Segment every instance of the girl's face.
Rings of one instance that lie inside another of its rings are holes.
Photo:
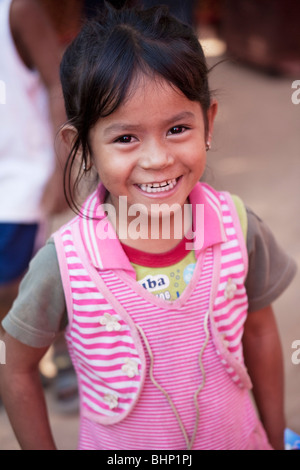
[[[189,100],[185,95],[162,79],[153,80],[143,75],[132,88],[127,99],[110,115],[99,120],[90,133],[90,146],[92,154],[92,160],[98,172],[101,181],[110,194],[109,201],[115,206],[118,215],[119,197],[126,195],[128,206],[137,203],[142,204],[149,212],[152,204],[178,204],[182,207],[186,203],[189,194],[204,172],[206,161],[206,144],[212,131],[217,106],[214,102],[208,112],[208,131],[206,136],[203,113],[200,103]]]

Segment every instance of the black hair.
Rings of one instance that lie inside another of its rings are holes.
[[[75,127],[77,134],[65,166],[64,179],[65,194],[70,207],[78,211],[74,196],[80,178],[79,173],[72,188],[72,172],[77,154],[80,150],[83,165],[88,168],[90,164],[89,132],[101,117],[106,117],[115,111],[124,101],[137,74],[141,73],[161,77],[178,89],[191,101],[197,101],[201,104],[207,131],[207,114],[211,101],[208,83],[208,70],[202,48],[192,27],[181,22],[169,14],[167,7],[159,6],[144,10],[137,7],[118,10],[107,4],[100,15],[84,24],[80,33],[66,50],[61,63],[60,73],[68,122]]]

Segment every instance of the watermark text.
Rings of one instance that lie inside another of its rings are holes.
[[[299,365],[300,363],[300,340],[294,340],[292,344],[292,349],[296,349],[295,350],[292,355],[291,360],[292,358],[292,363],[295,365]]]
[[[160,239],[166,240],[175,239],[181,240],[184,236],[187,240],[194,240],[186,243],[186,250],[194,249],[199,250],[204,246],[204,204],[196,204],[193,208],[191,204],[185,204],[182,208],[180,204],[151,204],[150,208],[142,204],[135,204],[127,206],[127,196],[120,196],[117,209],[113,204],[105,203],[98,207],[96,214],[100,219],[97,224],[96,231],[97,237],[101,240],[117,238],[116,231],[117,226],[119,238],[124,239],[128,238],[132,240],[145,239],[157,240]]]
[[[6,346],[4,342],[2,341],[0,341],[0,365],[5,365],[6,363]]]
[[[297,105],[300,104],[300,80],[294,80],[292,84],[292,89],[296,89],[295,90],[292,94],[292,95],[291,99],[293,104]]]
[[[140,456],[125,456],[117,454],[112,454],[114,455],[108,457],[107,462],[108,465],[130,465],[136,468],[140,466],[147,467],[155,465],[172,465],[192,467],[192,454],[172,454],[170,453],[166,454],[161,453],[159,454],[150,454],[144,457],[144,455]]]

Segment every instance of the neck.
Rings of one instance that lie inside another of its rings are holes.
[[[121,239],[119,237],[120,242],[128,246],[147,253],[151,253],[155,254],[164,253],[174,248],[180,243],[180,239],[176,238],[177,239],[141,239],[133,240],[129,238]]]
[[[116,209],[116,219],[108,217],[116,232],[121,243],[141,251],[152,253],[161,253],[169,251],[177,245],[186,235],[191,230],[192,224],[192,215],[190,205],[186,204],[187,210],[182,208],[175,213],[168,211],[164,214],[152,214],[140,213],[136,216],[127,216],[130,212],[129,207],[121,213]],[[107,202],[110,202],[109,197]]]

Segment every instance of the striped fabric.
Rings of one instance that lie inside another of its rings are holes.
[[[130,332],[130,328],[105,299],[89,275],[78,256],[72,240],[72,230],[68,227],[62,234],[62,241],[66,257],[72,300],[72,325],[67,336],[67,340],[72,348],[77,372],[81,379],[82,400],[86,416],[90,414],[98,417],[99,422],[114,422],[116,416],[118,421],[128,409],[134,397],[138,394],[141,378],[141,361],[137,352]],[[118,396],[118,407],[115,406],[115,396]],[[132,378],[132,371],[137,372]],[[111,392],[116,389],[116,394]]]
[[[243,380],[239,374],[240,367],[234,369],[231,365],[233,358],[243,367],[243,357],[242,344],[243,326],[247,316],[248,302],[246,291],[244,284],[248,268],[247,259],[243,254],[240,246],[243,239],[241,235],[241,228],[238,223],[236,226],[240,231],[239,238],[236,230],[232,214],[233,212],[233,204],[228,194],[221,193],[217,194],[211,190],[208,186],[203,186],[208,199],[215,205],[222,216],[223,224],[227,239],[221,246],[221,259],[218,288],[213,308],[213,317],[215,325],[223,340],[217,343],[217,352],[222,358],[221,360],[234,382],[241,386],[251,387],[250,381],[248,377],[242,374]]]
[[[248,390],[250,382],[243,363],[241,340],[247,309],[247,296],[243,285],[247,268],[234,222],[233,209],[228,195],[217,193],[205,185],[206,200],[216,213],[226,235],[226,241],[203,250],[199,255],[193,278],[179,299],[169,302],[159,299],[139,285],[126,269],[102,269],[103,261],[107,253],[99,253],[99,245],[93,243],[95,236],[94,225],[86,218],[63,228],[55,237],[70,319],[67,337],[71,356],[78,375],[81,401],[81,415],[79,449],[158,449],[236,449],[269,448],[265,435],[257,419]],[[96,208],[95,193],[87,200],[88,210]]]

